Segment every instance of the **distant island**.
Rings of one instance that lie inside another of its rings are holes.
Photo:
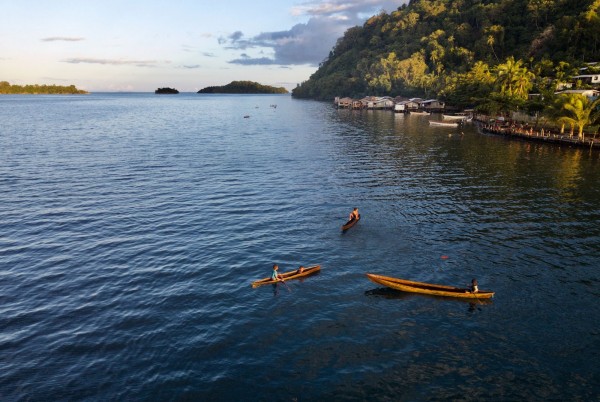
[[[159,89],[155,90],[155,94],[179,94],[179,92],[177,89],[166,87],[162,88],[157,88]]]
[[[260,84],[256,82],[248,81],[233,81],[225,86],[212,86],[204,88],[198,91],[198,93],[211,94],[284,94],[288,92],[284,87],[274,87]]]
[[[6,81],[0,81],[0,94],[88,94],[87,91],[77,89],[74,85],[67,86],[47,85],[40,85],[36,84],[32,85],[12,85]]]

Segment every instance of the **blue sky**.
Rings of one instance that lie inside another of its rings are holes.
[[[73,85],[89,91],[152,91],[159,87],[173,87],[187,93],[212,85],[224,85],[234,80],[249,80],[290,89],[309,78],[345,31],[350,27],[363,24],[368,17],[384,10],[391,13],[406,0],[259,0],[251,1],[159,0],[0,0],[3,17],[0,26],[0,80],[16,84],[40,84]]]

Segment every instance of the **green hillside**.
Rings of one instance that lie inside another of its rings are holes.
[[[578,73],[578,69],[590,62],[600,61],[600,0],[414,0],[391,13],[382,13],[371,18],[361,27],[354,27],[346,31],[314,74],[291,92],[294,97],[329,100],[336,96],[393,95],[430,97],[437,96],[459,105],[467,105],[486,97],[494,91],[514,94],[515,87],[498,89],[498,78],[506,68],[517,70],[525,78],[518,97],[523,97],[523,92],[542,91],[549,88],[550,83]]]
[[[198,91],[198,93],[210,93],[233,94],[272,94],[289,93],[284,87],[274,87],[260,84],[256,82],[248,81],[233,81],[225,86],[212,86],[204,88]]]

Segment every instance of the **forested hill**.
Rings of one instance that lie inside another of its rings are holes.
[[[575,71],[586,62],[600,61],[600,0],[414,0],[390,13],[383,12],[370,18],[363,26],[350,28],[337,42],[327,58],[310,78],[292,91],[293,96],[302,98],[331,99],[335,96],[389,95],[420,96],[452,95],[450,86],[474,68],[492,69],[512,56],[531,71],[538,69],[544,74],[556,78],[568,71]]]
[[[74,85],[67,86],[47,85],[40,85],[36,84],[26,85],[12,85],[6,81],[0,81],[0,94],[87,94],[87,91],[77,89]]]
[[[251,81],[233,81],[225,86],[212,86],[204,88],[198,91],[198,93],[218,93],[227,94],[225,93],[234,94],[266,94],[289,93],[284,87],[275,87],[264,85]]]

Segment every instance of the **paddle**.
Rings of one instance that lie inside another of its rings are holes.
[[[472,284],[468,284],[467,283],[466,288],[470,293],[475,294],[477,294],[468,289],[470,288]],[[479,299],[478,297],[475,297],[475,300],[477,300],[478,304],[483,304]]]
[[[287,290],[291,293],[291,290],[285,281],[286,280],[280,279],[280,282],[284,284]]]

